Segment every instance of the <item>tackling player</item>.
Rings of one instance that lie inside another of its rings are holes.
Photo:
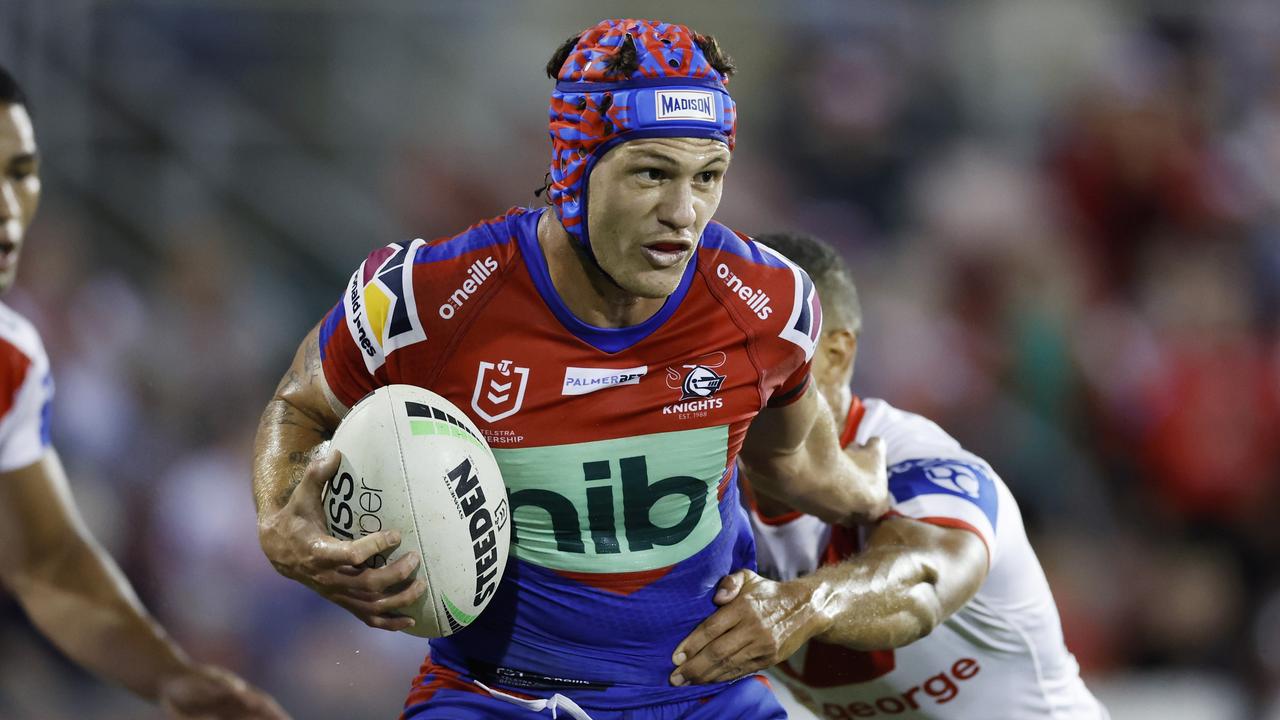
[[[277,568],[379,628],[402,629],[412,622],[394,613],[424,591],[413,554],[379,570],[359,566],[399,540],[386,532],[343,543],[326,535],[318,498],[337,461],[308,458],[356,401],[376,387],[404,382],[427,387],[468,410],[494,449],[508,488],[513,530],[512,559],[490,605],[470,626],[447,638],[431,641],[431,654],[405,705],[411,718],[522,717],[541,711],[587,717],[777,718],[784,713],[761,682],[672,686],[670,656],[677,642],[716,608],[710,598],[721,576],[754,563],[749,525],[739,503],[735,469],[740,448],[763,488],[834,523],[875,519],[888,507],[879,442],[846,456],[822,397],[810,382],[810,360],[822,319],[811,281],[791,262],[712,221],[733,147],[736,111],[724,83],[733,67],[713,39],[676,24],[609,19],[562,44],[546,68],[556,84],[550,100],[550,209],[516,208],[450,239],[396,243],[374,251],[354,273],[339,303],[303,342],[260,425],[254,475],[262,546]]]
[[[830,720],[870,717],[1099,720],[1107,714],[1079,679],[1077,662],[1064,645],[1058,614],[1043,573],[1026,536],[1016,502],[1000,478],[983,460],[966,451],[934,423],[875,399],[859,399],[850,389],[861,323],[859,301],[847,267],[830,246],[808,236],[770,235],[756,238],[786,255],[809,273],[825,300],[827,322],[814,359],[814,377],[843,428],[842,443],[878,434],[887,442],[892,509],[881,523],[858,529],[836,526],[797,511],[770,488],[755,486],[752,518],[761,572],[780,583],[744,570],[725,579],[715,601],[723,606],[677,647],[676,658],[683,679],[694,682],[720,681],[779,663],[769,674],[808,708]]]
[[[224,669],[194,663],[144,609],[120,570],[90,535],[72,501],[64,471],[49,436],[49,413],[53,390],[48,361],[36,328],[5,305],[0,303],[0,548],[0,582],[16,597],[35,626],[66,654],[89,670],[159,704],[176,717],[278,719],[287,717],[275,702]],[[12,76],[0,69],[0,293],[12,285],[28,229],[36,211],[41,191],[38,150],[25,96]]]

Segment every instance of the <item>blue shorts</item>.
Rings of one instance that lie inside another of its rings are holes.
[[[727,686],[718,693],[692,700],[618,710],[580,707],[564,696],[550,693],[540,695],[496,689],[492,693],[469,678],[450,669],[428,661],[407,700],[401,720],[536,720],[541,717],[563,720],[784,720],[788,717],[763,676],[751,676]]]

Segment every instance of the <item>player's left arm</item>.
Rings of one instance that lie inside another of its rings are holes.
[[[940,526],[900,516],[881,521],[870,535],[866,550],[841,563],[823,567],[809,575],[786,582],[771,581],[745,569],[723,578],[714,599],[721,607],[678,645],[672,658],[676,668],[671,679],[673,684],[717,682],[737,678],[771,666],[788,658],[805,642],[813,638],[859,650],[880,650],[901,647],[925,636],[975,595],[989,571],[987,546],[977,534],[964,529]]]
[[[740,455],[757,492],[781,501],[798,510],[829,522],[848,525],[873,522],[885,514],[890,506],[884,444],[879,438],[873,438],[865,445],[842,450],[831,409],[812,381],[801,398],[787,405],[763,409],[752,422]]]
[[[59,457],[50,446],[35,463],[0,473],[0,548],[0,582],[15,595],[35,626],[67,655],[89,670],[161,705],[174,715],[225,718],[285,719],[285,714],[272,700],[221,668],[196,664],[175,644],[141,604],[124,575],[88,531],[75,507]]]

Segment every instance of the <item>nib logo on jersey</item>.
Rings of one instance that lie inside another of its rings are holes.
[[[694,415],[705,416],[707,410],[719,409],[723,407],[723,399],[713,395],[720,390],[727,376],[714,371],[727,362],[727,355],[722,351],[699,357],[695,363],[684,364],[678,367],[668,367],[666,371],[666,383],[671,390],[680,390],[681,396],[679,402],[663,407],[662,414],[667,415],[674,414],[682,416]]]

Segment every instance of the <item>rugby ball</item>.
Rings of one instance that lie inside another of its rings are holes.
[[[330,446],[343,456],[337,474],[326,484],[322,502],[329,533],[350,541],[381,530],[399,530],[402,539],[398,549],[372,557],[365,565],[379,568],[414,550],[422,560],[417,572],[425,573],[428,588],[415,604],[399,611],[415,620],[415,626],[405,631],[423,637],[443,637],[456,633],[474,620],[494,596],[509,556],[510,524],[505,487],[495,458],[475,424],[453,404],[427,389],[408,385],[388,385],[368,394],[353,407],[336,430]]]

